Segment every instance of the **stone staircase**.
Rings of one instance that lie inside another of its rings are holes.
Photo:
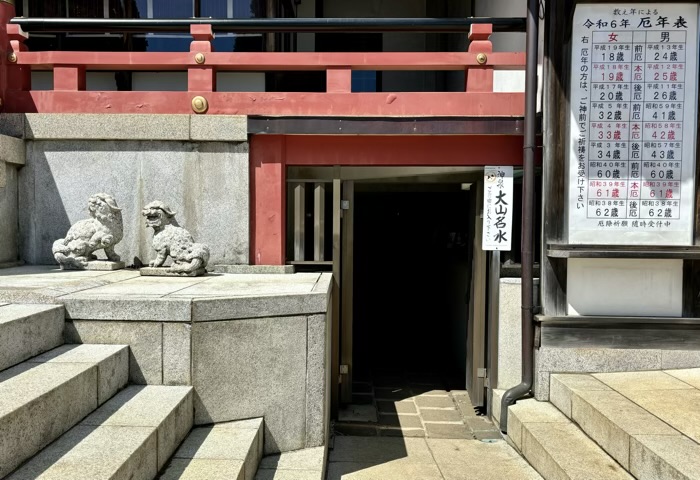
[[[253,480],[262,455],[263,437],[263,419],[254,419],[193,428],[193,388],[184,386],[127,385],[129,376],[129,345],[63,345],[64,306],[44,305],[0,304],[0,443],[0,477],[12,480],[47,480],[156,479],[230,479]]]
[[[533,399],[524,400],[509,408],[508,436],[532,466],[546,479],[595,480],[635,479],[642,480],[700,480],[700,369],[592,374],[554,374],[550,376],[550,402],[539,402]]]

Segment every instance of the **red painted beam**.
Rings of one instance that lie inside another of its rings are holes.
[[[469,67],[483,67],[476,60],[477,53],[469,52],[364,52],[332,53],[304,52],[272,52],[258,53],[236,52],[212,52],[206,54],[206,65],[215,67],[220,71],[291,71],[325,70],[330,67],[346,67],[355,70],[462,70]],[[196,52],[90,52],[43,51],[39,52],[23,52],[18,55],[18,65],[30,65],[35,69],[50,69],[56,65],[83,65],[89,70],[184,70],[188,67],[197,65],[194,58]],[[525,52],[496,52],[488,55],[487,65],[499,69],[523,70],[525,63]]]
[[[252,135],[250,144],[251,204],[251,263],[258,265],[281,265],[285,263],[286,195],[286,166],[464,166],[507,165],[520,166],[522,162],[523,137],[490,135],[472,136],[334,136],[312,135],[289,136],[279,135]]]
[[[6,2],[0,2],[0,111],[2,111],[4,100],[5,102],[5,94],[8,84],[8,65],[7,53],[10,49],[9,44],[9,39],[7,33],[7,25],[10,19],[15,16],[15,10],[14,5]]]
[[[435,135],[421,136],[310,136],[285,136],[285,164],[290,166],[460,166],[507,165],[517,166],[522,164],[523,136],[485,135],[443,136]]]
[[[286,193],[286,170],[285,165],[284,136],[253,136],[250,145],[250,175],[251,203],[250,222],[251,242],[250,263],[257,265],[284,265],[285,261]]]
[[[191,99],[197,95],[205,96],[209,104],[208,114],[222,114],[292,116],[302,115],[315,116],[520,116],[524,114],[524,93],[439,92],[355,93],[344,93],[208,92],[204,91],[186,92],[149,92],[141,91],[127,92],[105,91],[19,91],[6,98],[6,111],[24,113],[175,113],[186,114],[191,113]]]

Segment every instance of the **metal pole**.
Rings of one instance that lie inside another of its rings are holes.
[[[257,33],[276,32],[384,32],[461,33],[468,32],[472,24],[492,24],[494,32],[522,32],[525,28],[525,18],[516,17],[491,18],[487,17],[452,18],[268,18],[246,19],[200,18],[170,19],[131,19],[47,18],[12,18],[10,23],[20,25],[25,32],[65,32],[100,33],[114,32],[121,33],[179,32],[189,33],[191,24],[210,24],[215,32]]]
[[[521,257],[522,269],[521,276],[522,297],[521,301],[522,329],[522,375],[520,384],[506,391],[502,399],[500,425],[502,431],[507,434],[508,408],[532,390],[534,363],[533,355],[534,341],[533,303],[533,235],[534,191],[534,163],[536,143],[536,110],[539,27],[539,0],[528,0],[526,51],[526,84],[525,101],[523,175],[522,202],[522,222]]]

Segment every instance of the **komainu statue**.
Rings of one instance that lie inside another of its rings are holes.
[[[53,254],[61,269],[117,269],[125,266],[113,249],[123,238],[123,224],[121,210],[112,196],[105,193],[98,193],[89,197],[88,210],[91,218],[79,221],[70,227],[65,237],[54,242],[52,249]],[[108,262],[98,260],[94,253],[99,250],[104,250]]]
[[[154,201],[143,207],[142,214],[146,220],[146,226],[154,229],[153,247],[156,252],[156,259],[149,263],[150,267],[163,267],[168,256],[172,257],[172,264],[164,270],[166,274],[196,276],[205,274],[210,255],[209,247],[205,244],[195,243],[191,234],[186,230],[175,223],[175,213],[167,205],[160,201]],[[142,275],[163,275],[154,268],[145,268],[141,270]]]

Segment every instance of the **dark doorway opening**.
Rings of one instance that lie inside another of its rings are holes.
[[[356,184],[355,201],[354,266],[353,381],[359,385],[369,381],[375,386],[424,385],[428,388],[448,390],[465,390],[467,330],[474,220],[470,208],[472,193],[459,185],[398,185]]]

